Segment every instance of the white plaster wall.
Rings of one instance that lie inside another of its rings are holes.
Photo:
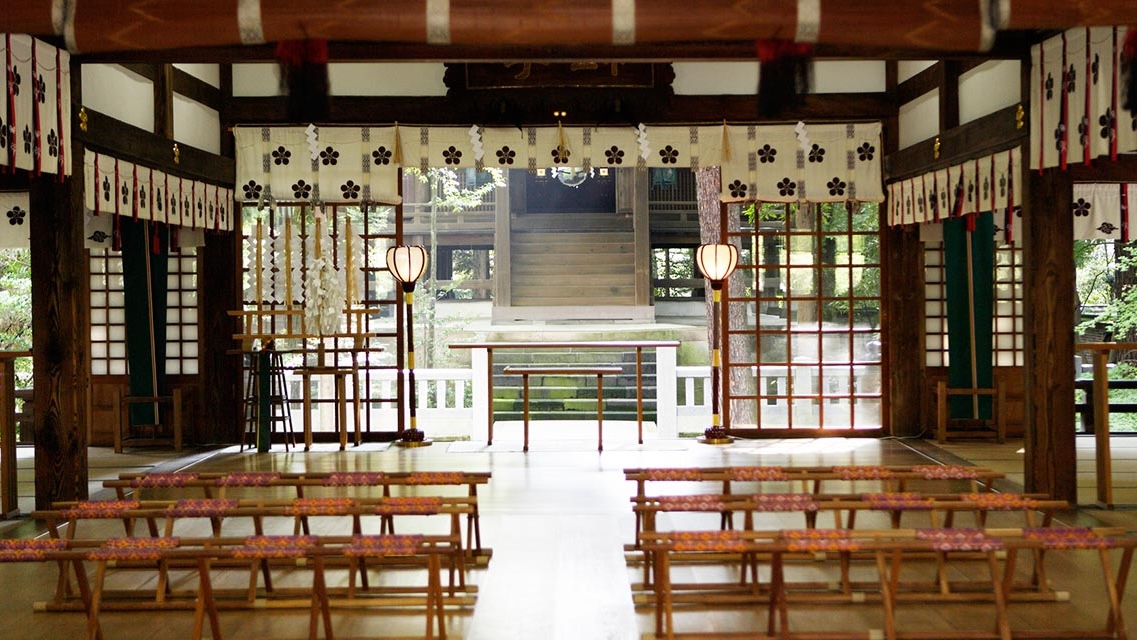
[[[675,75],[673,86],[675,95],[753,95],[757,93],[758,79],[758,62],[677,62],[672,64]]]
[[[154,99],[152,82],[117,65],[101,64],[85,64],[81,66],[82,80],[81,104],[88,108],[150,132],[154,132],[154,114],[153,109]]]
[[[219,65],[213,64],[199,64],[177,63],[172,66],[198,79],[209,84],[214,87],[220,87],[220,76]]]
[[[242,63],[233,65],[233,96],[238,97],[256,97],[275,96],[280,94],[280,79],[278,67],[275,63],[267,62],[265,63]]]
[[[443,79],[445,68],[442,63],[329,63],[329,90],[332,95],[353,96],[445,96],[447,91]],[[238,97],[257,97],[281,95],[279,70],[275,62],[235,64],[233,68],[233,96]]]
[[[902,82],[914,76],[920,72],[932,66],[936,61],[931,60],[927,61],[898,61],[898,82]]]
[[[447,91],[443,79],[445,68],[442,63],[330,63],[329,68],[329,79],[332,95],[359,96],[445,96]]]
[[[959,79],[959,112],[961,125],[1022,101],[1021,80],[1021,62],[1017,60],[1002,60],[1000,61],[989,61],[961,75]]]
[[[937,89],[901,106],[899,110],[899,148],[906,148],[916,143],[933,137],[939,134],[939,93]]]
[[[830,93],[839,93],[882,92],[886,91],[886,65],[885,61],[864,60],[852,61],[818,61],[813,64],[813,85],[812,92],[817,94]]]
[[[220,154],[220,126],[218,112],[201,104],[176,94],[173,103],[174,131],[174,138],[177,142],[182,143],[216,154]]]

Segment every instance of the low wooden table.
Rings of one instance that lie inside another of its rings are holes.
[[[335,389],[334,399],[336,403],[336,430],[339,435],[340,451],[345,449],[348,441],[347,420],[346,380],[350,377],[353,388],[352,398],[354,419],[354,444],[358,447],[361,443],[360,418],[360,410],[357,375],[357,369],[353,368],[326,366],[297,368],[295,372],[302,377],[303,399],[304,450],[309,451],[312,443],[311,394],[310,380],[312,376],[329,375],[334,377]]]
[[[529,375],[596,375],[597,381],[598,452],[603,450],[603,378],[605,374],[615,375],[621,373],[622,368],[614,366],[578,367],[536,367],[506,366],[502,372],[506,374],[518,374],[522,376],[523,382],[523,411],[524,439],[523,452],[528,452],[529,430],[529,404],[530,400],[529,383]],[[492,445],[492,422],[489,444]]]

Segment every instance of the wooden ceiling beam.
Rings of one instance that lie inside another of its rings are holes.
[[[717,122],[758,122],[764,120],[759,116],[756,97],[747,95],[646,97],[642,102],[631,99],[610,100],[591,91],[584,95],[545,89],[535,95],[506,98],[476,97],[467,91],[460,101],[443,97],[364,97],[334,96],[330,98],[329,117],[323,124],[429,123],[435,125],[468,125],[474,122],[484,126],[556,125],[560,119],[553,115],[554,110],[566,110],[570,114],[562,122],[567,125],[679,124]],[[801,105],[782,114],[777,122],[879,120],[895,114],[895,106],[889,93],[882,92],[851,94],[813,94],[805,96]],[[230,104],[230,116],[233,123],[275,125],[294,124],[286,117],[286,97],[234,98]]]
[[[184,47],[219,46],[306,39],[471,45],[531,46],[535,45],[665,43],[774,39],[815,41],[822,44],[873,46],[881,42],[895,43],[897,47],[935,51],[980,51],[989,47],[995,30],[982,2],[912,2],[908,0],[819,0],[815,15],[800,15],[798,0],[769,0],[741,3],[734,0],[702,0],[695,10],[689,0],[648,0],[618,4],[607,0],[520,0],[493,4],[480,0],[452,0],[443,12],[424,0],[379,3],[331,2],[324,0],[282,0],[257,4],[258,11],[243,11],[244,4],[226,0],[197,0],[189,4],[148,0],[88,0],[66,4],[58,14],[56,0],[23,0],[7,8],[1,26],[5,31],[63,38],[73,52],[156,50]]]

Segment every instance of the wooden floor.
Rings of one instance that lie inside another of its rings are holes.
[[[478,640],[632,640],[653,635],[652,610],[635,605],[631,585],[641,579],[639,567],[627,563],[623,545],[633,540],[633,518],[628,499],[634,488],[621,473],[626,467],[746,465],[915,464],[937,457],[972,456],[978,464],[1014,467],[1017,445],[954,444],[945,451],[930,445],[894,439],[819,439],[740,441],[728,446],[709,446],[686,440],[649,440],[638,446],[633,423],[605,423],[605,452],[596,452],[594,423],[538,423],[533,426],[530,453],[520,453],[520,424],[499,422],[494,447],[472,442],[438,442],[429,447],[408,449],[370,443],[341,453],[330,445],[319,445],[311,452],[238,453],[235,447],[179,459],[162,452],[140,452],[118,457],[99,449],[91,454],[104,478],[117,473],[116,459],[123,470],[191,468],[195,470],[455,470],[492,472],[492,479],[480,494],[483,544],[494,549],[489,566],[470,571],[470,581],[479,587],[476,606],[448,617],[450,636]],[[82,614],[33,612],[34,604],[50,595],[56,578],[56,566],[29,564],[0,565],[0,620],[3,636],[28,640],[57,640],[82,637],[85,622]],[[1104,626],[1103,588],[1092,552],[1085,556],[1056,554],[1048,560],[1053,587],[1071,594],[1070,602],[1014,603],[1011,608],[1013,629],[1056,627],[1076,629]],[[152,640],[191,637],[191,611],[154,613],[104,612],[105,640]],[[224,638],[306,638],[307,611],[222,612],[221,619]],[[419,616],[336,610],[336,637],[375,638],[422,636]],[[928,631],[985,628],[986,607],[964,604],[948,606],[909,605],[900,609],[900,627]],[[881,623],[875,607],[846,605],[793,614],[794,629],[877,629]],[[681,611],[676,620],[680,631],[744,630],[765,627],[764,614],[743,609],[723,612]],[[1093,509],[1067,513],[1062,518],[1088,524],[1103,522],[1137,529],[1137,511]],[[715,568],[682,568],[682,580],[715,580]],[[1137,589],[1131,589],[1124,602],[1129,625],[1137,624]],[[6,529],[5,536],[37,535],[34,522]],[[120,526],[108,524],[108,535],[120,535]]]

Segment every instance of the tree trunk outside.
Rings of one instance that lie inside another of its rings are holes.
[[[697,196],[701,244],[721,244],[725,237],[720,221],[720,191],[721,169],[717,167],[702,167],[696,171]],[[723,425],[730,429],[730,422],[753,424],[755,420],[754,405],[747,402],[731,403],[732,390],[743,394],[752,393],[754,379],[743,366],[724,373],[722,389]],[[744,339],[737,337],[727,340],[726,331],[722,331],[724,353],[724,362],[752,362],[753,357]],[[728,326],[733,329],[744,328],[746,320],[745,304],[729,304],[728,309]],[[727,232],[737,232],[741,225],[741,213],[738,205],[728,205]],[[742,278],[735,276],[728,280],[729,295],[724,296],[724,300],[743,296],[745,285]],[[706,290],[706,312],[708,344],[712,346],[712,300],[709,286]]]

